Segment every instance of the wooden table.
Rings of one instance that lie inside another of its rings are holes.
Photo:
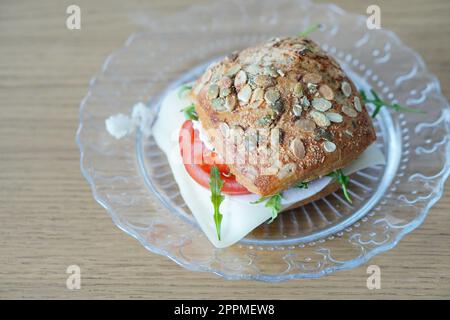
[[[189,1],[112,1],[64,0],[20,1],[10,0],[0,2],[0,298],[277,298],[450,298],[450,186],[448,182],[445,195],[433,208],[422,226],[404,239],[396,248],[372,259],[370,263],[380,265],[382,272],[382,290],[368,290],[366,286],[366,265],[349,271],[339,272],[321,279],[273,284],[243,281],[225,281],[211,274],[190,272],[163,257],[147,252],[139,243],[116,228],[104,210],[95,202],[79,168],[79,153],[75,143],[75,134],[78,124],[78,104],[86,93],[89,80],[99,69],[106,56],[120,45],[137,28],[132,16],[140,10],[158,10],[164,15],[187,6]],[[450,96],[450,65],[449,60],[450,2],[446,0],[433,1],[409,0],[401,1],[339,1],[344,9],[364,14],[368,4],[377,3],[381,6],[383,26],[395,31],[404,42],[422,55],[431,71],[439,77],[445,95]],[[66,7],[74,2],[82,9],[82,30],[70,31],[65,27]],[[66,268],[73,264],[80,265],[82,272],[82,288],[72,291],[66,288]]]

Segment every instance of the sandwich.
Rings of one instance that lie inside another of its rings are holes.
[[[384,156],[375,144],[376,134],[362,96],[338,63],[310,39],[303,37],[272,38],[265,43],[236,52],[210,65],[198,79],[170,92],[162,103],[152,133],[159,147],[165,152],[182,196],[201,228],[213,245],[220,248],[233,245],[261,224],[271,222],[285,210],[305,205],[339,190],[348,203],[352,201],[348,188],[350,174],[364,168],[384,163]]]

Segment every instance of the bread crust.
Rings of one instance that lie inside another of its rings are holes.
[[[263,196],[275,194],[288,188],[299,181],[310,181],[344,167],[357,158],[376,138],[371,119],[355,86],[334,59],[329,56],[314,42],[305,38],[273,39],[266,43],[246,49],[210,66],[196,82],[191,93],[202,125],[212,144],[223,157],[238,181],[250,191]]]

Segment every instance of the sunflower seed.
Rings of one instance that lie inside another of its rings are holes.
[[[239,64],[235,64],[228,68],[229,69],[225,72],[225,76],[231,77],[233,76],[241,69],[241,65]]]
[[[253,81],[257,86],[264,88],[266,88],[275,84],[273,79],[270,76],[266,75],[256,75]]]
[[[295,173],[296,168],[296,164],[294,163],[288,163],[283,166],[282,166],[277,175],[278,178],[281,179],[285,178],[286,176],[291,175],[294,171]]]
[[[343,121],[343,117],[339,113],[331,112],[326,112],[325,114],[330,121],[332,122],[339,123]]]
[[[326,127],[330,125],[330,120],[326,117],[324,113],[314,110],[313,109],[310,113],[310,115],[316,124],[321,127]]]
[[[359,112],[363,111],[362,110],[361,102],[358,96],[355,96],[354,99],[354,108]]]
[[[280,69],[278,69],[277,72],[281,77],[284,77],[285,75],[285,73]]]
[[[224,107],[229,111],[233,111],[236,104],[236,97],[233,93],[233,95],[228,95],[225,99],[224,103]]]
[[[345,97],[349,97],[350,96],[352,91],[351,86],[348,82],[345,81],[341,83],[341,89],[345,96]]]
[[[312,105],[316,110],[324,112],[330,109],[332,106],[331,102],[323,98],[314,98],[312,101]]]
[[[218,97],[219,91],[219,86],[215,84],[213,84],[209,86],[206,96],[209,100],[211,100]]]
[[[300,159],[304,158],[305,154],[305,149],[304,145],[300,139],[298,138],[293,139],[290,144],[290,149],[294,156]]]
[[[334,93],[332,89],[327,85],[321,85],[319,88],[319,92],[322,96],[323,97],[328,100],[333,100],[334,98]]]
[[[351,117],[356,117],[357,115],[357,111],[356,113],[355,109],[350,106],[344,105],[342,108],[342,112],[348,116]]]
[[[323,143],[323,147],[326,152],[334,152],[336,150],[336,146],[333,142],[327,141],[326,141]]]
[[[269,104],[274,104],[278,99],[279,101],[280,96],[280,92],[275,88],[271,88],[267,90],[264,96],[265,101]]]
[[[245,104],[248,103],[252,94],[252,90],[251,87],[247,84],[239,91],[238,96],[239,101],[240,101]]]
[[[295,96],[300,97],[303,95],[303,88],[301,83],[299,82],[297,82],[294,87],[293,91]]]
[[[294,105],[292,110],[293,114],[297,117],[300,117],[302,112],[302,107],[299,105]]]
[[[316,123],[309,119],[301,119],[299,120],[298,120],[294,123],[296,127],[298,127],[301,131],[306,132],[313,132],[316,127]]]
[[[311,83],[315,84],[319,83],[322,79],[322,76],[320,74],[314,73],[308,73],[303,76],[303,81],[306,83]]]

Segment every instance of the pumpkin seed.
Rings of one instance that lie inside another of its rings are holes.
[[[220,97],[224,97],[228,96],[231,92],[231,89],[229,88],[223,88],[223,86],[220,90]]]
[[[206,96],[209,100],[211,100],[218,97],[219,91],[219,86],[215,84],[213,84],[209,86]]]
[[[332,134],[325,129],[323,128],[317,128],[315,131],[314,140],[319,141],[323,139],[323,140],[332,141],[333,139],[333,138]]]
[[[354,99],[354,108],[359,112],[363,111],[362,110],[361,102],[358,96],[355,96]]]
[[[334,152],[336,150],[336,146],[333,142],[327,141],[326,141],[323,143],[323,147],[326,152]]]
[[[252,90],[250,86],[250,85],[247,84],[239,91],[238,96],[239,101],[246,104],[247,103],[248,103],[252,94]]]
[[[273,104],[277,101],[279,100],[280,96],[280,92],[275,88],[271,88],[267,90],[264,96],[265,101],[269,104]]]
[[[269,124],[270,122],[271,124],[271,117],[270,115],[266,115],[262,117],[257,120],[257,124],[260,126],[265,126]]]
[[[342,108],[342,112],[348,116],[351,117],[356,117],[357,115],[357,111],[356,113],[355,109],[350,106],[344,105]]]
[[[229,111],[233,111],[234,108],[236,104],[236,97],[233,93],[233,95],[228,95],[225,99],[224,104],[225,108]]]
[[[255,64],[251,64],[253,65],[250,65],[246,68],[247,72],[251,74],[252,75],[256,75],[261,73],[261,67]]]
[[[207,69],[203,75],[202,76],[201,81],[203,84],[207,82],[211,79],[212,74],[212,70],[211,69]]]
[[[306,83],[311,83],[316,84],[320,82],[321,82],[322,78],[323,77],[319,74],[315,73],[308,73],[303,76],[303,81]]]
[[[332,122],[339,123],[343,121],[343,117],[339,113],[331,112],[326,112],[325,114],[330,121]]]
[[[330,125],[330,120],[326,117],[324,113],[314,110],[313,109],[310,113],[310,115],[316,124],[321,127],[326,127]]]
[[[275,128],[271,130],[270,137],[270,141],[272,146],[278,146],[280,142],[281,138],[281,130],[279,128]]]
[[[264,88],[274,85],[274,81],[273,80],[270,76],[266,75],[256,75],[253,81],[257,86]]]
[[[328,100],[333,100],[334,98],[334,93],[332,89],[327,85],[321,85],[319,88],[319,92],[322,96],[323,97]]]
[[[304,158],[305,154],[305,148],[303,142],[298,138],[293,139],[290,144],[290,149],[294,156],[300,159]]]
[[[251,102],[260,101],[262,102],[264,98],[264,89],[260,88],[256,88],[253,92],[251,99]]]
[[[316,126],[315,122],[309,119],[302,119],[298,120],[294,123],[296,127],[298,127],[301,131],[306,132],[313,132],[316,127]]]
[[[292,113],[293,111],[293,113],[296,117],[300,117],[302,112],[302,107],[299,105],[294,105],[293,108]]]
[[[330,109],[332,106],[331,102],[323,98],[314,98],[312,101],[312,105],[316,110],[324,112]]]
[[[295,85],[293,91],[295,96],[296,95],[297,97],[301,97],[303,95],[303,91],[302,84],[299,82],[298,81]]]
[[[229,127],[227,123],[223,122],[222,121],[219,125],[219,129],[222,134],[224,137],[228,137],[229,133]]]
[[[228,69],[225,73],[226,76],[231,77],[238,73],[241,68],[241,65],[239,64],[235,64],[228,68]]]
[[[226,111],[226,109],[224,105],[224,99],[220,98],[214,98],[211,103],[214,110],[215,109],[217,111]]]
[[[301,105],[305,108],[307,108],[305,109],[309,108],[310,104],[310,102],[306,96],[304,96],[301,100]]]
[[[344,81],[341,84],[341,89],[343,93],[346,96],[344,97],[348,97],[350,96],[352,91],[351,86],[348,82]]]
[[[218,85],[222,88],[230,88],[232,84],[232,81],[230,77],[225,76],[224,78],[223,76],[223,78],[219,80]]]
[[[264,74],[268,75],[272,77],[277,77],[278,75],[278,74],[275,68],[271,66],[266,66],[263,71],[264,73]]]
[[[317,92],[317,85],[313,83],[307,83],[307,87],[310,93],[313,94]]]
[[[236,75],[235,79],[234,80],[234,85],[236,88],[240,88],[242,86],[246,84],[248,77],[247,79],[247,74],[244,70],[240,70]]]

